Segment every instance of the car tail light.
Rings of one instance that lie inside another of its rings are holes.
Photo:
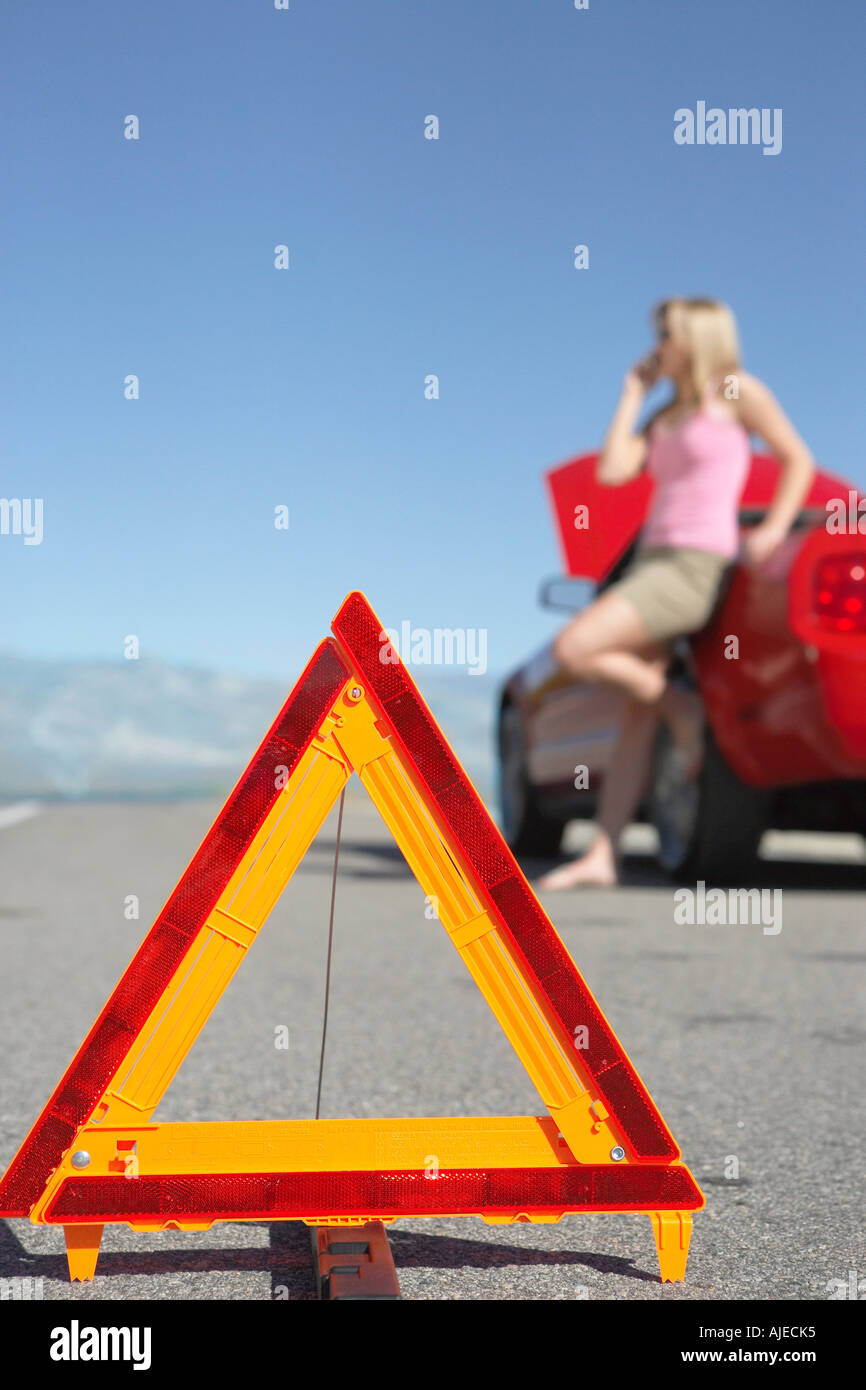
[[[866,633],[866,555],[853,551],[819,560],[815,568],[813,580],[813,613],[820,627],[827,631]]]
[[[821,525],[806,536],[795,559],[789,578],[788,613],[790,627],[801,641],[822,655],[835,654],[849,661],[859,660],[866,656],[866,537],[831,533]]]
[[[828,723],[835,729],[850,756],[859,763],[866,758],[866,722],[862,716],[866,701],[866,539],[850,534],[829,532],[821,525],[806,537],[794,563],[789,580],[788,615],[791,629],[810,652],[816,666],[822,702]]]

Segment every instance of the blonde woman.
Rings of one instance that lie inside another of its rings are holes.
[[[620,735],[602,784],[594,839],[587,854],[541,878],[539,887],[559,890],[581,884],[613,884],[619,879],[619,839],[640,801],[648,776],[654,736],[659,717],[668,721],[685,777],[697,775],[703,741],[700,705],[694,695],[668,684],[666,673],[672,641],[704,627],[714,609],[725,574],[739,553],[738,502],[750,464],[750,434],[758,435],[782,466],[776,495],[762,522],[748,533],[743,547],[745,563],[761,565],[782,543],[809,489],[814,467],[810,453],[768,388],[741,368],[736,323],[729,307],[712,299],[672,297],[652,310],[658,346],[629,371],[597,464],[598,481],[614,486],[628,482],[646,466],[656,484],[633,562],[625,574],[565,627],[552,644],[556,659],[571,675],[616,686],[628,696]],[[671,379],[674,394],[639,432],[636,427],[646,391],[662,376]]]

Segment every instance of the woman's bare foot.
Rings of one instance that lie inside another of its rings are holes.
[[[593,846],[585,855],[542,876],[537,883],[537,887],[542,890],[564,890],[579,886],[615,886],[619,880],[616,862],[612,852],[606,848]]]

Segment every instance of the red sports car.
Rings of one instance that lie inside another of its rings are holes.
[[[866,502],[848,482],[819,470],[800,515],[783,548],[759,571],[737,566],[707,628],[675,646],[677,677],[699,689],[706,714],[706,754],[699,779],[682,782],[665,729],[660,727],[648,792],[639,816],[659,831],[661,863],[676,875],[722,881],[743,873],[755,856],[763,830],[770,828],[866,832]],[[609,687],[576,680],[556,669],[548,644],[507,678],[501,693],[498,721],[501,808],[506,836],[515,852],[548,856],[558,853],[565,824],[574,817],[591,818],[615,738],[622,697]],[[618,577],[629,558],[646,512],[652,481],[644,475],[622,487],[604,487],[595,480],[596,455],[586,455],[553,469],[547,477],[567,578],[547,582],[541,600],[555,607],[555,588],[572,585],[571,611],[581,607],[575,580],[590,581],[594,594]],[[755,454],[740,504],[741,528],[756,524],[771,500],[779,470],[775,460]]]

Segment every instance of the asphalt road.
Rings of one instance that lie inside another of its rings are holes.
[[[673,889],[644,857],[630,861],[630,882],[620,890],[547,895],[542,900],[676,1137],[709,1205],[696,1218],[686,1283],[661,1286],[649,1220],[627,1215],[568,1216],[558,1225],[491,1227],[476,1219],[399,1222],[390,1233],[405,1299],[828,1299],[832,1280],[866,1279],[862,1082],[866,1027],[866,930],[863,911],[866,871],[843,844],[836,864],[818,864],[811,841],[795,846],[799,858],[764,865],[762,882],[783,889],[782,931],[771,936],[760,925],[690,926],[675,923]],[[0,1166],[8,1163],[213,817],[216,803],[51,806],[0,828],[2,979],[0,986]],[[323,1115],[535,1113],[541,1108],[533,1088],[437,921],[426,920],[422,893],[356,782],[347,798],[340,866]],[[332,815],[186,1061],[156,1115],[161,1120],[275,1119],[308,1116],[314,1112],[336,815]],[[61,1231],[13,1219],[0,1224],[0,1278],[42,1278],[45,1299],[313,1299],[307,1230],[296,1223],[218,1225],[205,1234],[136,1234],[124,1227],[107,1228],[94,1283],[69,1285]],[[140,921],[124,920],[124,899],[140,897]],[[279,1025],[289,1028],[289,1050],[273,1046]]]

